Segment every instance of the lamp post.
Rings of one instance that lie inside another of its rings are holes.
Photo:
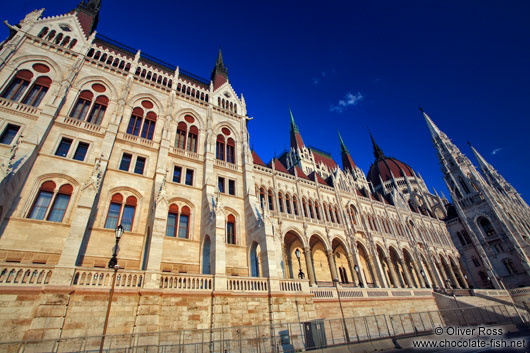
[[[112,284],[109,295],[109,299],[106,314],[103,331],[99,352],[102,353],[106,334],[112,301],[113,296],[115,287],[115,283],[118,269],[119,269],[117,258],[118,244],[122,235],[123,235],[124,229],[121,224],[116,227],[115,232],[115,241],[116,239],[115,245],[111,259],[109,260],[108,267],[114,269],[112,281]]]
[[[338,288],[338,284],[339,280],[336,278],[333,279],[339,302],[343,324],[345,334],[347,343],[350,343],[350,340],[347,328],[344,314],[342,305],[340,292]]]
[[[361,288],[363,288],[364,285],[360,276],[359,268],[358,265],[354,265],[354,271],[356,272],[357,276],[359,283],[358,281],[358,286]]]
[[[297,248],[295,251],[295,255],[297,258],[299,266],[299,270],[298,277],[300,279],[304,279],[305,276],[301,268],[300,256],[301,256],[300,250]]]

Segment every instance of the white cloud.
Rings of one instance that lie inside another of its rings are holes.
[[[491,153],[493,155],[495,155],[503,149],[504,148],[498,148],[494,149]]]
[[[353,94],[350,92],[346,94],[344,99],[339,100],[338,104],[336,105],[331,105],[330,107],[330,111],[334,112],[333,111],[341,113],[343,111],[349,106],[353,106],[358,104],[358,102],[364,99],[364,96],[359,92],[356,93],[358,94]]]

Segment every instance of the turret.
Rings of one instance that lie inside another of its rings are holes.
[[[211,74],[211,80],[213,83],[213,87],[214,91],[216,90],[225,83],[228,82],[228,71],[223,61],[221,49],[219,49],[215,67],[214,68]]]
[[[340,141],[341,154],[343,166],[343,169],[349,171],[353,174],[357,167],[352,158],[347,148],[344,143],[340,134],[340,132],[338,132],[338,136]]]

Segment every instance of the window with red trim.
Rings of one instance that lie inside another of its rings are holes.
[[[302,206],[304,215],[307,219],[308,215],[307,210],[307,205],[305,199],[302,199]]]
[[[33,78],[33,73],[28,70],[19,70],[15,75],[9,84],[3,92],[1,97],[9,100],[18,101],[26,90],[30,83]]]
[[[27,218],[41,220],[45,219],[54,222],[62,222],[68,206],[73,189],[73,187],[69,184],[64,184],[56,191],[56,184],[52,181],[46,181],[41,186]]]
[[[216,146],[216,158],[219,160],[225,160],[225,139],[223,135],[221,134],[220,133],[217,137]]]
[[[190,220],[191,213],[189,206],[183,206],[179,213],[179,208],[176,204],[171,204],[169,208],[168,215],[166,230],[166,236],[171,237],[177,237],[183,239],[189,238]]]
[[[235,142],[232,138],[228,138],[227,142],[226,151],[226,161],[230,163],[235,164],[236,160],[235,159]]]
[[[269,210],[274,210],[273,199],[273,195],[272,190],[269,190],[268,194],[268,198]]]
[[[52,81],[49,77],[45,76],[39,76],[35,81],[23,100],[22,103],[35,107],[37,107],[41,102],[48,90],[51,85]]]
[[[70,114],[70,117],[80,120],[84,120],[85,117],[89,109],[92,102],[93,97],[93,93],[89,90],[85,90],[80,93],[76,103]]]
[[[102,95],[101,95],[96,98],[96,99],[88,116],[87,121],[88,122],[98,125],[100,125],[102,121],[108,105],[109,100],[106,96]]]
[[[117,193],[112,196],[105,224],[105,228],[110,229],[114,229],[120,224],[122,225],[125,231],[131,231],[134,220],[135,210],[137,203],[137,199],[133,196],[128,196],[124,203],[122,194]]]
[[[185,145],[186,139],[187,127],[186,123],[182,122],[179,122],[177,128],[176,143],[176,147],[182,149],[184,149],[186,144]]]
[[[189,130],[188,136],[187,149],[189,151],[193,152],[197,152],[198,131],[198,128],[195,126],[191,126]]]
[[[293,196],[293,210],[295,215],[298,216],[299,212],[298,214],[298,207],[297,200],[296,196]]]
[[[284,212],[283,203],[283,196],[281,192],[279,192],[278,195],[279,207],[279,211],[283,213]]]
[[[236,244],[236,239],[235,235],[236,229],[236,221],[234,216],[230,214],[227,218],[226,240],[227,244]]]
[[[147,139],[152,140],[156,124],[157,116],[153,111],[150,111],[145,114],[144,110],[139,107],[135,107],[131,115],[127,129],[127,134],[141,137]]]

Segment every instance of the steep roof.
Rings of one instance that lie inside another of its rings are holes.
[[[277,158],[273,158],[267,165],[271,169],[274,164],[274,169],[276,170],[284,173],[289,174],[288,170],[285,167]]]
[[[256,150],[252,150],[253,163],[261,166],[266,167],[265,163],[264,163],[255,151]]]
[[[310,148],[311,152],[312,151],[315,161],[316,165],[321,163],[325,165],[331,170],[338,168],[337,164],[329,153],[321,150],[312,146]]]

